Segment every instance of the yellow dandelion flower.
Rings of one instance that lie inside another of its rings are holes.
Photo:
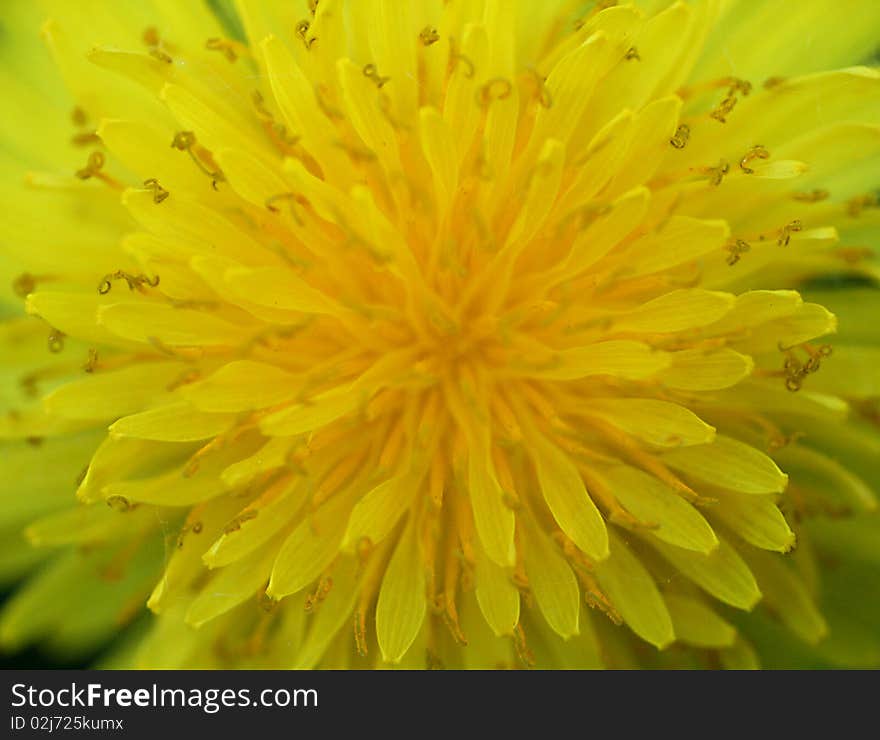
[[[513,0],[138,2],[8,2],[0,45],[6,114],[2,126],[2,362],[0,572],[8,581],[39,566],[0,617],[0,641],[10,649],[34,641],[62,651],[90,650],[135,621],[112,664],[148,667],[491,667],[754,666],[757,662],[850,665],[880,663],[877,592],[880,564],[875,496],[880,448],[876,262],[880,84],[874,53],[880,5],[872,0],[755,3],[744,0],[537,3]]]

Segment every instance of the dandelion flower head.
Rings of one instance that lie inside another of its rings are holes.
[[[0,571],[8,579],[31,573],[0,618],[0,641],[12,648],[35,640],[66,651],[88,648],[127,628],[113,664],[149,667],[494,667],[755,666],[769,643],[832,665],[880,661],[880,638],[870,628],[880,565],[875,499],[880,451],[876,261],[880,83],[874,52],[880,9],[876,2],[519,2],[500,0],[139,2],[11,2],[0,43],[9,116],[3,123],[2,352]],[[826,575],[828,562],[857,563]],[[842,4],[863,21],[843,21]]]

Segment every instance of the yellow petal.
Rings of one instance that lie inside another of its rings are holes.
[[[179,445],[175,443],[164,444],[133,438],[116,437],[111,435],[106,437],[91,457],[85,476],[76,493],[78,499],[86,503],[92,503],[104,499],[103,490],[110,483],[131,476],[153,475],[179,465],[181,458],[181,451]],[[196,447],[190,446],[190,451],[194,451]]]
[[[42,317],[48,324],[70,336],[74,336],[83,341],[117,345],[124,343],[105,327],[98,324],[97,317],[99,308],[107,304],[107,299],[97,294],[96,289],[94,294],[39,291],[28,296],[26,306],[28,313]]]
[[[609,194],[616,195],[648,181],[661,165],[656,153],[661,147],[668,145],[668,141],[674,134],[679,121],[682,103],[681,99],[675,95],[651,101],[634,116],[630,149],[620,164],[617,175],[609,186]]]
[[[233,488],[252,480],[261,473],[282,467],[288,462],[288,456],[293,445],[291,440],[286,438],[270,438],[267,443],[251,456],[230,465],[224,469],[221,475],[222,480],[228,487]]]
[[[147,343],[157,340],[168,346],[189,346],[240,345],[248,338],[246,330],[207,313],[188,309],[180,309],[157,303],[134,303],[118,303],[101,307],[97,312],[98,323],[117,336],[138,342]]]
[[[217,294],[187,266],[187,260],[192,252],[179,244],[172,244],[160,238],[141,232],[134,232],[126,235],[122,241],[122,249],[135,259],[147,275],[159,275],[161,280],[161,290],[164,295],[175,301],[209,305],[216,303]]]
[[[666,594],[665,599],[677,640],[692,646],[702,648],[723,648],[733,646],[737,636],[736,629],[716,614],[714,610],[696,599],[676,594]]]
[[[460,161],[464,158],[470,149],[473,139],[481,118],[481,111],[473,102],[478,86],[486,77],[485,69],[488,55],[489,41],[486,27],[480,23],[469,23],[463,30],[460,52],[463,58],[456,61],[449,79],[444,105],[443,115],[455,137],[455,141]],[[470,61],[472,68],[465,62]]]
[[[133,414],[144,408],[153,405],[156,400],[168,395],[167,387],[183,372],[182,365],[177,363],[141,363],[119,370],[97,373],[61,386],[43,399],[49,413],[73,419],[107,419]]]
[[[186,612],[185,622],[194,627],[199,627],[218,616],[227,612],[246,600],[252,598],[265,583],[270,571],[275,550],[273,545],[264,547],[220,570],[202,589],[192,602]]]
[[[490,627],[491,623],[487,623],[487,618],[481,610],[473,593],[463,592],[457,596],[456,603],[462,630],[468,641],[468,648],[474,647],[473,654],[469,649],[462,651],[463,667],[468,670],[479,669],[492,665],[513,665],[515,648],[509,634],[497,635]]]
[[[96,131],[110,152],[130,170],[142,179],[156,178],[166,190],[173,194],[182,192],[207,194],[211,189],[210,179],[206,177],[186,158],[180,157],[180,153],[169,146],[173,133],[160,131],[143,122],[117,119],[103,119]],[[140,57],[151,58],[144,55],[127,55]]]
[[[222,257],[234,260],[244,265],[265,265],[267,260],[276,260],[276,256],[254,238],[249,230],[240,227],[224,216],[220,210],[187,197],[187,192],[173,193],[160,204],[156,205],[152,192],[148,189],[127,189],[122,196],[122,203],[144,230],[172,245],[175,251],[186,255],[197,254]]]
[[[804,303],[792,313],[780,319],[768,322],[754,329],[746,339],[731,342],[732,348],[755,354],[761,352],[778,354],[780,347],[793,347],[836,331],[838,319],[824,307],[811,303]]]
[[[87,52],[86,58],[93,64],[116,73],[135,82],[154,93],[158,93],[168,81],[171,75],[167,66],[145,52],[123,50],[107,46],[96,46]]]
[[[308,403],[296,404],[277,412],[268,415],[261,420],[259,429],[269,436],[292,436],[320,428],[341,417],[345,416],[355,410],[361,402],[362,396],[357,392],[344,389],[329,391],[316,397]]]
[[[420,110],[419,121],[420,138],[423,150],[433,173],[435,188],[441,204],[441,211],[445,211],[458,186],[459,169],[453,134],[449,129],[447,123],[436,109],[427,107]]]
[[[607,211],[596,216],[582,233],[577,236],[562,267],[551,273],[561,281],[566,277],[572,277],[586,270],[615,248],[623,239],[637,228],[647,213],[651,192],[646,187],[638,187],[628,192],[613,202]]]
[[[222,567],[234,562],[254,551],[293,521],[309,494],[308,482],[303,478],[290,479],[286,478],[270,486],[254,501],[230,517],[223,530],[203,556],[204,564],[210,568]]]
[[[106,500],[133,503],[152,504],[158,506],[185,507],[219,497],[227,491],[220,480],[210,474],[201,474],[190,477],[184,476],[183,471],[178,469],[161,475],[131,480],[116,480],[109,483],[101,489],[101,494]]]
[[[538,373],[541,377],[556,380],[572,380],[597,375],[608,375],[633,380],[643,379],[651,376],[667,367],[669,363],[669,353],[656,350],[645,344],[627,340],[611,340],[565,350],[558,353],[559,361],[553,366]]]
[[[863,58],[876,48],[876,37],[871,32],[880,22],[880,9],[870,0],[856,0],[846,5],[846,12],[861,22],[853,25],[840,23],[841,6],[832,0],[816,0],[803,8],[803,12],[794,14],[787,5],[768,4],[752,7],[747,4],[727,3],[713,33],[707,41],[708,49],[725,48],[725,54],[706,54],[697,70],[701,79],[736,74],[748,79],[760,79],[767,69],[775,69],[777,74],[785,76],[839,67],[848,61]],[[824,33],[814,39],[807,54],[801,46],[805,38],[809,38],[814,29],[823,29]],[[773,29],[762,37],[765,43],[754,45],[754,29]]]
[[[586,489],[582,478],[575,465],[566,454],[545,440],[535,440],[529,450],[535,465],[538,479],[544,498],[561,530],[592,560],[599,561],[608,556],[608,535],[604,520]]]
[[[332,300],[314,288],[289,269],[267,268],[246,269],[242,268],[227,270],[226,281],[231,291],[257,304],[274,308],[320,314],[338,313],[338,309]]]
[[[394,113],[403,120],[412,120],[415,116],[419,91],[416,49],[421,18],[422,7],[409,4],[401,4],[392,0],[368,0],[370,6],[368,34],[374,60],[379,72],[391,75],[392,79],[388,84],[388,94],[392,100]]]
[[[601,475],[607,482],[614,497],[632,514],[647,525],[652,525],[651,534],[656,537],[678,547],[708,554],[718,547],[718,539],[710,526],[699,512],[665,484],[654,476],[632,467],[620,465],[602,471]]]
[[[675,449],[664,453],[663,460],[671,467],[699,479],[724,488],[751,494],[780,493],[787,487],[788,476],[779,469],[772,459],[752,446],[719,434],[711,444]]]
[[[564,145],[558,139],[552,138],[545,141],[530,176],[524,199],[518,205],[518,217],[508,236],[508,245],[521,247],[538,233],[553,205],[562,181],[565,152]]]
[[[336,145],[337,131],[335,125],[325,114],[316,102],[316,95],[326,94],[317,90],[282,42],[273,35],[255,40],[265,61],[272,92],[289,130],[302,138],[305,148],[314,154],[321,163],[326,176],[335,181],[349,182],[352,177],[352,167],[341,148]]]
[[[749,495],[728,491],[718,497],[718,504],[714,508],[720,518],[741,537],[755,547],[782,552],[788,552],[795,544],[795,536],[778,507],[773,496]]]
[[[627,150],[633,118],[632,112],[624,109],[603,127],[590,142],[583,157],[577,160],[578,164],[583,160],[583,164],[579,166],[573,181],[561,196],[558,210],[563,213],[590,202],[615,173],[620,159]],[[630,192],[639,192],[649,196],[650,190],[642,187]]]
[[[551,136],[566,143],[574,132],[588,104],[596,84],[611,63],[613,52],[612,46],[606,34],[595,34],[574,49],[557,62],[544,83],[552,105],[547,108],[541,108],[536,119],[532,136],[534,141],[542,142]]]
[[[489,106],[486,118],[482,143],[485,171],[494,182],[503,181],[510,169],[515,141],[516,122],[519,111],[519,90],[514,86],[507,97],[493,101]],[[496,189],[493,194],[497,199],[501,194],[500,189]]]
[[[358,502],[352,511],[343,541],[343,547],[350,549],[355,547],[364,536],[373,544],[379,543],[389,534],[408,508],[418,488],[418,481],[411,476],[399,476],[385,481],[366,493]]]
[[[707,351],[697,349],[680,351],[671,353],[671,365],[659,373],[662,383],[670,388],[699,391],[724,389],[735,385],[750,375],[754,368],[754,361],[748,356],[727,348]]]
[[[648,275],[690,262],[713,252],[720,253],[730,236],[730,228],[724,220],[701,220],[683,216],[673,216],[660,230],[635,241],[627,252],[626,264],[629,268],[628,273],[634,276]]]
[[[269,146],[268,137],[263,136],[257,122],[256,116],[239,115],[236,107],[222,104],[221,99],[211,100],[202,94],[197,94],[181,85],[168,82],[159,93],[184,130],[194,131],[200,141],[208,148],[215,151],[226,147],[238,145],[244,146],[254,156],[272,161],[273,153]]]
[[[343,496],[337,495],[322,506],[318,511],[308,515],[286,539],[277,554],[266,593],[273,599],[278,599],[301,590],[317,578],[330,564],[338,553],[345,527],[346,515],[351,503]]]
[[[147,411],[124,417],[113,424],[109,429],[112,436],[175,442],[195,441],[211,438],[227,430],[235,421],[235,414],[215,414],[200,412],[187,402],[178,402],[169,404]]]
[[[653,540],[652,544],[671,564],[708,593],[723,602],[744,610],[751,610],[762,596],[755,578],[739,554],[724,540],[720,540],[719,547],[709,554],[696,553]]]
[[[149,597],[147,605],[150,610],[157,614],[173,609],[175,605],[187,597],[190,585],[203,571],[201,556],[205,546],[223,525],[225,520],[238,504],[232,497],[226,497],[215,502],[212,506],[202,507],[196,512],[191,512],[186,522],[187,528],[199,523],[200,532],[189,532],[178,539],[177,545],[168,556],[160,578]]]
[[[715,322],[720,319],[733,307],[735,300],[734,295],[700,289],[682,289],[669,292],[642,305],[638,308],[614,319],[613,327],[617,330],[653,333],[669,333],[687,330]]]
[[[294,670],[311,670],[324,655],[325,651],[344,625],[350,621],[352,612],[358,593],[357,584],[359,573],[359,562],[354,558],[343,558],[341,562],[334,566],[332,574],[332,586],[330,592],[320,604],[310,626],[308,633],[302,645],[296,653],[296,661],[289,667]]]
[[[707,424],[687,408],[674,403],[652,399],[612,398],[598,398],[590,400],[584,407],[584,413],[600,417],[625,432],[651,444],[663,447],[675,447],[705,444],[711,442],[715,437],[715,428]]]
[[[788,316],[796,312],[803,304],[803,300],[798,292],[790,291],[751,290],[736,296],[735,303],[731,311],[712,327],[714,331],[720,333],[728,331],[732,332],[743,327],[749,327]]]
[[[540,609],[551,628],[565,640],[578,633],[578,618],[580,610],[580,592],[577,581],[571,568],[554,542],[534,525],[530,523],[524,527],[524,561],[530,589],[534,595]]]
[[[654,579],[624,541],[612,534],[610,556],[604,561],[596,565],[595,573],[600,585],[612,604],[630,628],[639,636],[659,649],[663,649],[674,641],[672,620]]]
[[[752,167],[753,171],[752,176],[756,178],[773,179],[787,179],[799,177],[809,170],[809,164],[796,160],[775,160],[770,162],[763,162],[756,164]]]
[[[487,451],[482,454],[476,451],[469,456],[468,473],[468,484],[475,525],[481,543],[489,558],[501,566],[512,566],[515,560],[514,537],[515,518],[513,511],[503,503],[503,492],[495,476]]]
[[[363,69],[348,59],[341,59],[336,62],[346,111],[353,127],[368,149],[374,153],[389,172],[399,172],[400,168],[397,138],[396,134],[387,117],[381,110],[375,84],[363,74]]]
[[[519,620],[520,610],[520,595],[507,572],[486,556],[482,548],[476,545],[475,582],[476,597],[481,612],[494,633],[498,636],[511,635]]]
[[[244,360],[228,363],[204,380],[184,387],[181,393],[194,407],[202,411],[217,412],[237,412],[263,408],[288,401],[296,397],[301,388],[301,382],[293,375],[273,365]]]
[[[200,278],[209,288],[208,304],[215,303],[219,298],[232,305],[242,308],[258,320],[272,324],[289,325],[296,322],[300,317],[293,316],[285,310],[258,304],[251,299],[251,295],[244,289],[235,290],[235,284],[226,278],[235,271],[243,269],[241,263],[222,257],[195,255],[189,259],[189,266],[195,277]],[[181,274],[188,275],[188,271],[183,267]]]
[[[116,107],[130,111],[139,119],[147,120],[161,113],[154,100],[142,94],[127,81],[107,74],[88,61],[87,54],[90,46],[99,42],[106,43],[112,40],[123,48],[134,40],[118,30],[126,25],[119,23],[119,17],[112,19],[112,14],[82,13],[78,15],[69,5],[53,3],[48,12],[52,15],[39,30],[49,48],[66,83],[80,105],[98,118],[106,116]]]
[[[378,642],[384,660],[393,663],[399,662],[415,639],[424,620],[426,609],[426,587],[425,570],[414,525],[410,523],[404,531],[384,575],[376,609],[376,627]]]
[[[278,171],[259,160],[238,149],[227,149],[218,150],[214,156],[230,186],[241,197],[262,209],[266,208],[267,201],[271,198],[287,192],[289,187]]]

